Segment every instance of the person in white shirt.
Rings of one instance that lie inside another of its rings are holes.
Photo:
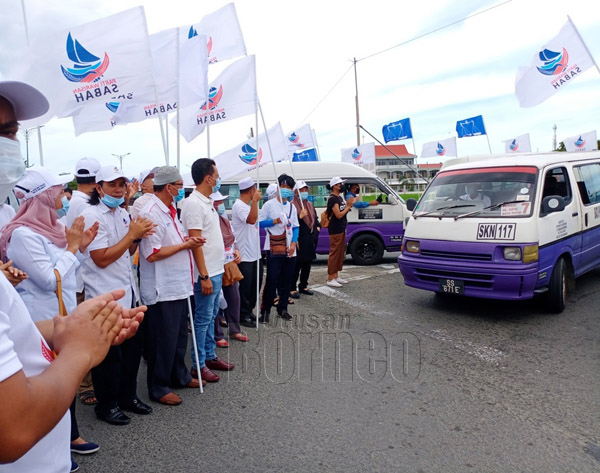
[[[491,198],[481,192],[481,183],[468,183],[465,187],[466,194],[460,196],[460,200],[473,201],[482,201],[485,208],[491,205]]]
[[[259,245],[259,230],[258,225],[259,203],[262,196],[254,181],[250,176],[239,181],[240,196],[233,205],[231,211],[231,224],[241,256],[241,261],[238,266],[244,278],[239,282],[240,304],[240,324],[252,328],[256,319],[253,313],[257,300],[257,284],[260,290],[262,283],[263,268]],[[259,266],[257,274],[257,265]]]
[[[124,310],[114,301],[123,296],[123,291],[116,291],[87,302],[76,309],[68,316],[34,323],[25,305],[15,290],[4,276],[0,274],[0,397],[3,401],[0,405],[0,471],[53,473],[70,471],[71,465],[69,446],[69,419],[67,409],[73,398],[80,380],[87,371],[101,361],[112,343],[119,343],[134,333],[143,317],[144,307],[134,311]],[[47,100],[39,91],[22,82],[0,81],[0,202],[5,200],[25,171],[24,163],[17,138],[18,121],[32,119],[43,115],[50,108]]]
[[[0,203],[0,233],[5,225],[10,222],[15,215],[15,211],[10,204],[6,203]]]
[[[99,222],[98,234],[88,248],[89,253],[94,265],[90,267],[84,267],[82,272],[86,300],[108,291],[119,289],[126,290],[122,304],[128,308],[136,306],[138,301],[137,288],[132,271],[130,257],[136,250],[141,238],[150,234],[154,225],[149,219],[139,218],[132,221],[126,210],[120,207],[124,200],[126,192],[126,178],[120,170],[111,166],[100,168],[96,176],[96,188],[83,215],[87,229],[96,222]],[[152,412],[152,408],[141,401],[137,395],[137,377],[143,342],[142,329],[138,334],[119,347],[113,347],[103,362],[92,371],[92,379],[98,403],[95,407],[96,416],[101,420],[114,425],[124,425],[130,423],[130,418],[121,411],[126,410],[139,414],[148,414]]]
[[[149,202],[140,210],[140,215],[150,220],[156,225],[154,233],[140,242],[140,290],[142,302],[148,306],[147,316],[145,322],[145,355],[148,363],[147,370],[147,382],[150,399],[166,405],[180,405],[183,399],[171,389],[184,387],[199,388],[199,381],[193,378],[185,364],[188,336],[188,297],[193,294],[193,265],[191,249],[202,246],[204,239],[197,237],[188,238],[178,218],[175,204],[184,197],[183,179],[175,167],[165,166],[157,168],[154,174],[154,194],[150,194]]]
[[[141,173],[139,182],[142,195],[136,199],[130,209],[130,213],[134,219],[136,218],[147,203],[151,201],[151,197],[154,192],[154,182],[155,172],[157,168],[150,170],[146,170]]]
[[[210,382],[219,382],[219,377],[213,370],[232,370],[234,365],[226,362],[217,357],[214,330],[214,322],[219,309],[219,298],[224,270],[224,247],[218,214],[209,196],[220,189],[220,178],[214,160],[203,158],[195,161],[192,166],[192,175],[196,188],[189,197],[184,200],[181,215],[184,228],[190,237],[204,237],[206,241],[203,246],[192,249],[195,264],[194,271],[194,283],[195,309],[194,326],[199,360],[196,360],[192,349],[192,375]]]
[[[265,228],[267,233],[264,248],[267,252],[267,274],[263,296],[260,323],[269,323],[270,310],[274,303],[276,292],[279,297],[277,308],[278,316],[286,320],[293,319],[287,310],[290,290],[293,281],[296,259],[296,248],[299,232],[298,215],[295,206],[291,204],[295,183],[294,179],[286,174],[278,176],[279,193],[272,199],[264,204],[259,214],[260,228]]]

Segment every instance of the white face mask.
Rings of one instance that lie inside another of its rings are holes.
[[[25,172],[26,168],[22,157],[20,144],[18,141],[9,139],[5,137],[0,137],[0,204],[4,203],[17,182],[18,182]]]

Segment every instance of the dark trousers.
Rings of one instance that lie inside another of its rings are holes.
[[[178,388],[187,385],[192,379],[189,369],[185,366],[185,357],[187,352],[188,332],[188,311],[187,298],[182,300],[159,302],[149,306],[145,317],[146,331],[146,343],[144,349],[148,364],[147,369],[147,382],[150,399],[157,400],[169,393],[174,388]]]
[[[262,306],[265,313],[269,313],[272,306],[276,293],[279,297],[279,302],[277,306],[278,314],[288,310],[287,309],[290,289],[293,282],[296,261],[296,257],[291,258],[287,257],[273,257],[267,253],[267,273],[265,286],[265,290],[263,294],[263,302]]]
[[[76,403],[77,397],[75,397],[69,409],[70,410],[71,428],[71,432],[70,439],[72,443],[75,440],[80,437],[80,434],[78,428],[75,411],[76,409]]]
[[[137,397],[137,377],[143,346],[145,322],[142,322],[136,334],[130,339],[125,341],[119,346],[114,346],[110,348],[106,357],[99,365],[92,369],[92,379],[96,396],[98,403],[94,410],[104,412],[115,407],[120,403],[127,404]]]
[[[232,285],[222,287],[224,297],[227,303],[227,307],[223,312],[226,322],[227,320],[229,334],[241,333],[241,330],[239,322],[240,318],[240,301],[239,282],[236,282]],[[221,340],[225,338],[217,317],[215,320],[215,340]]]
[[[312,261],[308,261],[300,262],[299,259],[296,263],[294,277],[292,286],[291,291],[299,290],[300,291],[306,289],[308,285],[308,281],[312,264]],[[298,278],[300,281],[298,285]]]
[[[244,278],[239,281],[240,307],[240,320],[248,319],[252,316],[257,300],[256,296],[257,274],[257,264],[259,264],[259,291],[262,286],[263,272],[262,258],[254,262],[241,262],[238,266]]]

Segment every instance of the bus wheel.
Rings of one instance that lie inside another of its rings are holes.
[[[546,295],[546,306],[549,311],[555,313],[559,313],[563,311],[566,305],[568,291],[572,286],[569,280],[570,274],[568,266],[564,258],[560,258],[555,265],[550,280],[549,289]]]
[[[364,234],[356,237],[351,244],[350,251],[354,263],[361,265],[374,265],[379,263],[383,257],[384,249],[382,242],[376,236],[369,234]]]

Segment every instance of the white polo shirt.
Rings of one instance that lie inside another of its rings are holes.
[[[0,277],[0,383],[22,370],[27,377],[37,376],[45,370],[53,359],[52,352],[33,322],[23,302],[15,290],[5,277]],[[7,464],[0,464],[0,473],[7,472],[28,473],[32,472],[47,473],[62,473],[70,471],[70,418],[68,409],[57,425],[22,457],[15,462]],[[19,425],[15,425],[14,429],[19,429]]]
[[[14,209],[8,204],[0,204],[0,232],[2,228],[3,227],[12,220],[16,213]]]
[[[76,281],[75,272],[80,264],[79,259],[83,258],[78,251],[77,256],[63,248],[58,247],[46,237],[37,233],[25,226],[21,226],[13,231],[7,250],[7,257],[13,261],[14,266],[26,272],[29,277],[17,286],[17,291],[25,303],[34,321],[50,319],[59,313],[58,300],[56,293],[57,283],[54,272],[55,268],[61,276],[63,300],[68,313],[74,310],[76,306]]]
[[[163,247],[178,245],[184,242],[185,233],[174,206],[167,207],[156,195],[149,194],[153,196],[138,214],[153,221],[156,225],[154,234],[142,240],[139,247],[140,255],[140,292],[142,303],[148,305],[156,304],[157,302],[172,301],[184,299],[193,294],[193,258],[190,250],[182,250],[165,259],[148,263],[147,258],[158,251]]]
[[[258,260],[260,256],[259,249],[257,242],[259,236],[258,219],[254,225],[245,223],[251,210],[251,205],[247,204],[240,199],[237,199],[232,208],[231,213],[231,225],[236,238],[236,244],[240,254],[242,262],[253,262]]]
[[[123,289],[127,292],[119,302],[123,307],[130,308],[133,296],[136,302],[139,301],[135,281],[131,267],[131,260],[128,248],[121,257],[105,268],[101,268],[94,264],[90,256],[92,264],[82,267],[82,275],[84,283],[86,300],[117,289]],[[126,210],[118,207],[113,211],[101,201],[98,205],[89,205],[82,214],[85,220],[85,228],[87,229],[97,221],[100,223],[97,236],[88,247],[88,252],[114,246],[126,236],[129,230],[130,218]]]
[[[202,237],[206,237],[206,242],[202,247],[207,270],[210,277],[216,276],[224,272],[224,243],[220,227],[219,216],[213,206],[213,201],[196,190],[194,190],[190,196],[183,201],[182,211],[181,215],[184,228],[187,234],[191,230],[202,230]],[[198,269],[194,260],[194,281],[198,280],[199,274]]]
[[[130,213],[133,218],[137,218],[139,215],[141,210],[152,200],[153,194],[151,193],[141,194],[141,196],[135,200],[133,204],[130,208]]]
[[[66,221],[65,225],[70,228],[72,225],[74,220],[82,214],[84,210],[88,207],[90,198],[87,194],[77,190],[75,190],[70,201],[69,209],[66,216]],[[87,265],[93,264],[90,258],[86,258],[81,261],[81,266],[76,271],[77,292],[82,292],[84,286],[81,274],[82,270],[81,267]]]
[[[289,202],[281,203],[275,198],[265,203],[259,213],[259,221],[281,218],[282,223],[266,228],[267,236],[264,245],[264,250],[268,251],[270,248],[270,241],[267,235],[270,233],[274,235],[281,235],[284,231],[286,234],[286,238],[288,249],[290,245],[293,237],[293,228],[299,227],[298,217],[296,207]],[[296,250],[292,256],[296,256]]]

